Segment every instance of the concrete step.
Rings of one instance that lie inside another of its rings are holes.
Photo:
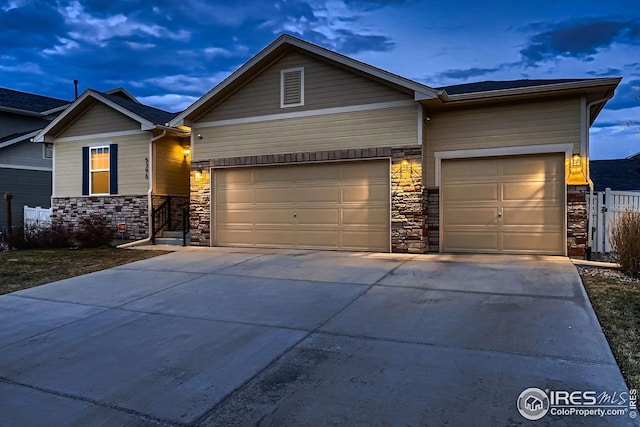
[[[182,246],[183,242],[182,237],[178,238],[166,237],[159,237],[155,238],[155,244],[160,245],[167,245]],[[186,244],[189,245],[189,238],[187,235],[187,239]]]

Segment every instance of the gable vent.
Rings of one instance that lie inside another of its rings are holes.
[[[299,106],[304,105],[304,68],[294,68],[290,69],[281,70],[281,108]]]

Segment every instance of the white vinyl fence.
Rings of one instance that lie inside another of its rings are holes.
[[[52,209],[50,208],[42,208],[38,206],[33,208],[26,205],[24,207],[24,222],[25,228],[30,227],[48,227],[51,225]]]
[[[609,228],[614,221],[619,217],[622,212],[629,209],[640,210],[640,192],[618,191],[613,191],[608,188],[603,192],[594,193],[592,196],[587,195],[588,209],[592,235],[592,252],[612,252],[612,250],[609,239]]]

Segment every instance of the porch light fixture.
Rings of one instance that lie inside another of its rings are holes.
[[[183,148],[183,152],[185,159],[191,152],[191,151],[190,147],[184,146]]]
[[[573,167],[577,167],[581,166],[581,156],[578,154],[574,154],[572,157],[571,162],[571,166]]]
[[[195,172],[194,176],[196,181],[200,181],[202,178],[202,171],[201,169],[197,169]]]
[[[401,162],[401,167],[402,171],[409,171],[410,169],[410,164],[409,160],[405,158]]]

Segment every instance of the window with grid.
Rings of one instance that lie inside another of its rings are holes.
[[[108,194],[109,192],[110,171],[109,166],[109,146],[105,146],[101,147],[90,147],[90,161],[89,170],[91,194]]]

